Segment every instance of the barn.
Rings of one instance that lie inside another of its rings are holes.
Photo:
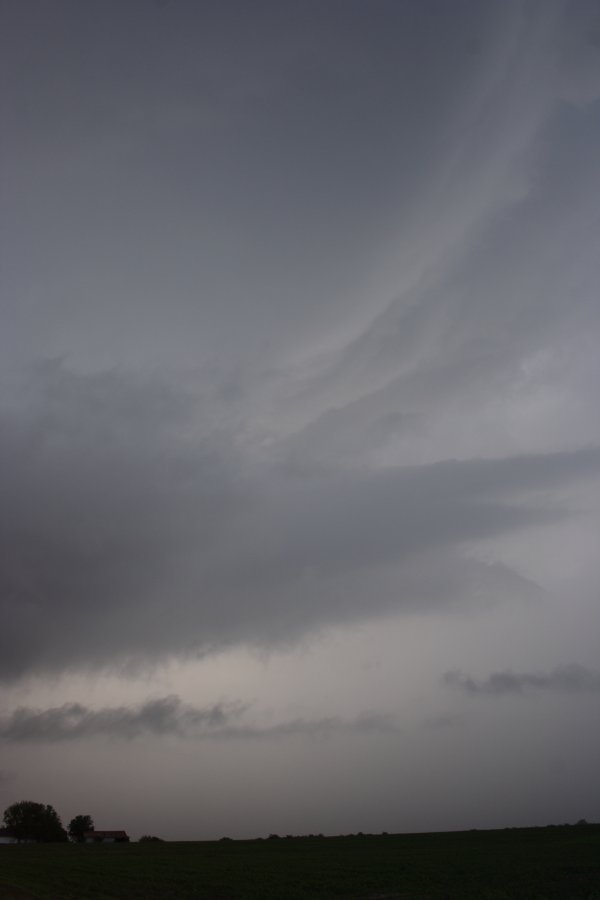
[[[128,834],[123,830],[93,830],[84,833],[84,839],[86,843],[104,843],[127,842],[130,840]]]

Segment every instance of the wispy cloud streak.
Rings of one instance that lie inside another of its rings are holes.
[[[600,692],[600,672],[591,670],[583,666],[573,664],[555,668],[549,672],[516,673],[509,671],[496,672],[483,679],[476,679],[461,671],[452,671],[445,674],[443,679],[446,684],[458,688],[469,695],[480,695],[495,696],[521,694],[530,689],[555,692],[582,693]]]
[[[200,708],[185,704],[175,695],[147,701],[138,707],[107,707],[95,710],[78,703],[67,703],[61,706],[42,710],[21,707],[0,721],[0,737],[13,742],[50,742],[88,738],[99,736],[128,739],[151,735],[182,735],[201,729],[208,730],[222,728],[243,710],[239,705],[216,704],[208,707]]]
[[[276,739],[296,736],[323,737],[338,732],[365,734],[398,732],[398,724],[393,716],[376,713],[363,713],[349,720],[336,716],[316,718],[297,718],[270,725],[261,725],[244,719],[249,706],[241,703],[222,703],[200,708],[182,702],[179,697],[173,695],[150,700],[138,706],[109,707],[94,709],[78,703],[68,703],[61,706],[42,710],[23,707],[0,719],[0,739],[15,743],[50,743],[88,739],[100,737],[113,739],[130,740],[142,737],[175,735],[179,737],[237,740]]]

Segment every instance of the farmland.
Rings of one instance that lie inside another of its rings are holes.
[[[160,900],[184,898],[203,900],[277,900],[311,898],[355,898],[359,900],[452,900],[559,900],[600,900],[600,826],[589,825],[405,835],[363,835],[336,837],[296,837],[247,841],[133,843],[108,845],[49,844],[0,846],[0,899],[5,900],[108,900]]]

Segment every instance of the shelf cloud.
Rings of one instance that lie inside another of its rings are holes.
[[[592,446],[577,450],[489,459],[447,460],[432,464],[388,467],[379,471],[346,468],[293,475],[282,474],[277,463],[256,462],[219,433],[199,434],[193,423],[191,400],[155,383],[138,383],[120,374],[76,376],[59,363],[45,368],[28,385],[27,403],[0,413],[4,441],[0,457],[0,478],[5,526],[2,532],[0,673],[5,678],[37,671],[105,666],[131,659],[158,659],[172,653],[203,653],[238,642],[264,644],[287,639],[331,621],[348,621],[411,604],[411,595],[400,596],[403,579],[416,580],[414,566],[453,568],[460,583],[460,545],[553,522],[566,513],[552,497],[574,481],[586,481],[600,475],[600,449]],[[366,598],[365,587],[391,568],[399,569],[395,594],[382,590]],[[518,580],[500,567],[478,565],[483,577],[513,585]],[[428,603],[442,606],[447,598],[439,587]],[[476,564],[463,561],[464,581]],[[340,596],[345,578],[356,582]],[[423,572],[422,586],[432,578]]]

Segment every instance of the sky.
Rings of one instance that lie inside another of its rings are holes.
[[[600,7],[592,0],[145,0],[0,0],[0,108],[3,120],[0,339],[0,809],[24,798],[53,805],[63,820],[89,813],[97,827],[183,840],[282,834],[434,831],[600,820],[597,762],[600,755],[600,353]]]

